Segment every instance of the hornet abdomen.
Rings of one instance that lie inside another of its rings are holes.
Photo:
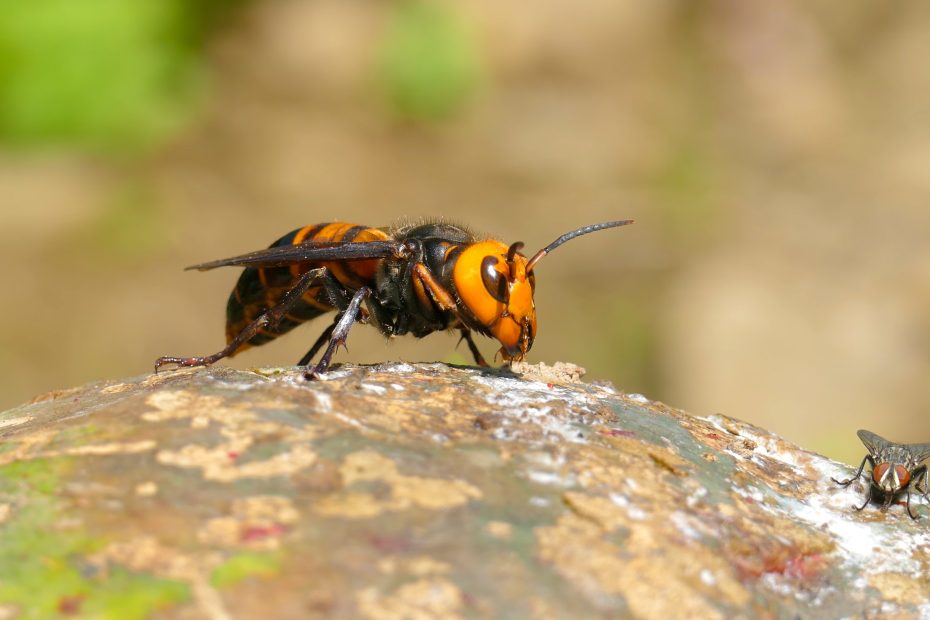
[[[283,267],[251,267],[244,269],[227,302],[226,339],[228,344],[253,321],[271,308],[275,307],[303,274],[314,268],[325,266],[346,291],[354,291],[363,286],[373,286],[379,259],[351,261],[299,262]],[[343,222],[336,222],[306,226],[284,235],[268,247],[296,245],[307,241],[324,242],[361,242],[385,240],[389,238],[384,230]],[[277,325],[264,327],[240,349],[263,344],[291,330],[300,324],[335,309],[326,290],[320,284],[309,288]]]

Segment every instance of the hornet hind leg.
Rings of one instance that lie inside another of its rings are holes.
[[[279,303],[259,316],[236,336],[226,347],[212,355],[188,357],[164,356],[157,359],[155,363],[155,373],[164,365],[174,364],[177,368],[203,366],[209,365],[231,355],[237,350],[252,339],[263,327],[277,325],[311,286],[316,281],[330,277],[328,270],[324,267],[307,271],[284,296]]]

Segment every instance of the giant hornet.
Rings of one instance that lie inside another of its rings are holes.
[[[889,441],[867,430],[858,430],[857,435],[866,447],[868,451],[852,479],[841,481],[831,478],[837,484],[846,487],[861,476],[865,463],[869,462],[871,469],[871,478],[866,500],[861,506],[854,507],[858,512],[871,502],[874,491],[882,501],[882,510],[886,510],[895,497],[904,492],[906,496],[906,511],[912,519],[917,520],[917,516],[912,513],[910,507],[910,484],[914,480],[916,491],[929,500],[930,476],[926,465],[921,464],[930,457],[930,443],[914,444],[900,444]],[[921,493],[920,482],[925,485]]]
[[[155,370],[169,363],[179,367],[206,366],[251,346],[261,345],[293,329],[297,325],[335,309],[339,313],[297,365],[307,367],[305,378],[313,378],[326,371],[338,346],[343,345],[354,322],[373,322],[386,337],[410,333],[418,338],[440,330],[458,329],[479,366],[488,366],[471,336],[472,330],[498,340],[504,360],[522,359],[533,345],[537,327],[534,301],[535,279],[534,269],[541,259],[567,241],[591,232],[631,224],[632,219],[589,225],[566,233],[528,259],[521,253],[522,241],[508,245],[493,239],[481,240],[461,226],[444,223],[411,224],[390,230],[338,222],[306,226],[281,237],[267,249],[229,258],[194,265],[186,269],[208,270],[224,266],[245,267],[227,302],[226,347],[211,355],[199,357],[164,356],[155,361]],[[326,348],[316,365],[308,366],[324,343]]]

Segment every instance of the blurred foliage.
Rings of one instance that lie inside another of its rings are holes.
[[[480,75],[480,62],[469,35],[461,19],[452,6],[424,0],[404,0],[397,3],[393,9],[381,51],[379,67],[379,78],[392,109],[399,117],[415,120],[433,120],[447,117],[458,111],[476,89]]]
[[[646,394],[658,393],[660,389],[658,367],[658,342],[659,330],[656,307],[652,304],[614,297],[604,301],[603,322],[597,331],[598,337],[579,346],[576,359],[584,359],[588,354],[606,367],[617,368],[623,385],[635,385],[636,389]]]
[[[135,259],[144,257],[156,252],[165,245],[168,234],[168,221],[161,204],[157,199],[150,186],[138,183],[125,188],[114,196],[104,207],[81,236],[82,246],[94,249],[102,258]]]
[[[686,142],[678,146],[663,163],[652,180],[656,189],[662,197],[664,207],[660,212],[666,231],[678,242],[688,242],[690,246],[697,244],[712,232],[714,225],[719,221],[719,197],[715,193],[714,177],[715,171],[702,145],[695,143]]]
[[[223,7],[232,4],[229,0],[195,3],[173,0],[0,0],[0,141],[22,147],[40,144],[74,145],[109,150],[123,150],[145,147],[174,132],[192,114],[201,82],[197,44],[210,23],[221,15]]]

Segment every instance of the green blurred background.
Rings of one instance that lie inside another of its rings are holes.
[[[0,0],[0,382],[0,409],[55,388],[148,372],[159,354],[209,354],[223,345],[224,304],[238,272],[183,273],[184,265],[256,249],[300,225],[337,219],[382,226],[410,218],[444,216],[534,251],[569,228],[601,220],[634,217],[636,226],[602,233],[566,245],[539,267],[539,337],[528,361],[570,360],[588,368],[590,377],[702,414],[722,413],[754,422],[814,450],[854,463],[862,454],[853,431],[863,426],[897,440],[930,441],[926,417],[930,406],[930,84],[930,3],[724,0],[673,2],[560,1],[128,0]],[[467,361],[450,334],[385,343],[372,328],[356,329],[339,361],[424,360]],[[237,367],[294,363],[325,325],[319,322],[233,360]]]

